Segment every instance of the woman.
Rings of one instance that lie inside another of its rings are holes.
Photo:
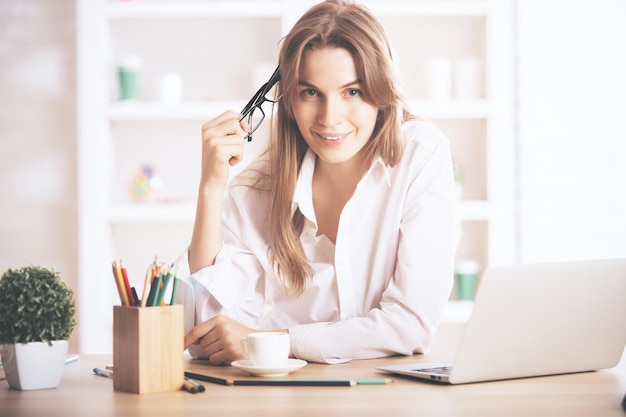
[[[241,161],[249,125],[240,113],[228,111],[203,125],[202,170],[192,241],[178,268],[188,274],[195,296],[196,325],[185,336],[185,347],[216,364],[241,359],[240,338],[253,331],[282,330],[290,333],[292,357],[327,363],[426,351],[451,291],[457,231],[453,210],[453,182],[450,149],[446,138],[434,127],[411,117],[404,106],[394,72],[389,42],[381,25],[365,8],[346,1],[336,0],[319,3],[303,15],[284,39],[279,58],[280,81],[277,85],[276,117],[267,152],[229,183],[229,167]]]

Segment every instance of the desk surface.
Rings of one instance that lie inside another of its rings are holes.
[[[551,416],[584,417],[626,416],[619,406],[626,390],[626,354],[615,368],[594,372],[453,386],[437,385],[399,377],[391,385],[342,387],[266,387],[224,386],[206,383],[205,393],[192,394],[185,391],[138,395],[113,391],[112,379],[92,375],[92,368],[105,366],[112,362],[109,355],[84,355],[76,362],[66,365],[60,386],[55,390],[19,391],[9,389],[6,381],[0,381],[0,417],[27,417],[144,416],[192,417],[197,416],[298,416],[431,416]],[[338,365],[310,364],[290,376],[296,378],[368,378],[385,376],[375,370],[376,366],[405,362],[433,361],[441,358],[434,354],[351,362]],[[214,367],[198,361],[187,360],[186,370],[230,378],[246,378],[245,374],[231,367]]]

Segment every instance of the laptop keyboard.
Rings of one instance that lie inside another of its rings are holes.
[[[440,375],[450,375],[452,368],[451,366],[443,366],[439,367],[427,368],[422,368],[416,369],[413,371],[428,373]]]

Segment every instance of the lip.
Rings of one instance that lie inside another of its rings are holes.
[[[344,142],[351,132],[340,132],[342,133],[326,132],[322,133],[318,132],[314,132],[317,137],[324,143],[330,145],[338,145]]]

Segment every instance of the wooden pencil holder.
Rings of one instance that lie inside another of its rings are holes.
[[[173,306],[143,307],[114,306],[113,339],[114,390],[141,394],[180,390],[184,382],[184,339],[183,306],[178,304]]]

